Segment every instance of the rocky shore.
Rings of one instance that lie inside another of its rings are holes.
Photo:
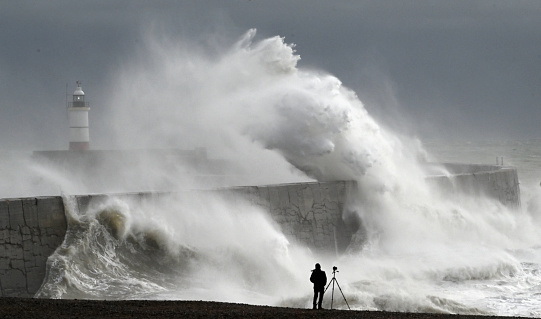
[[[21,319],[30,318],[150,318],[154,319],[163,318],[298,318],[332,318],[347,319],[352,318],[375,319],[471,319],[495,318],[500,319],[511,317],[496,317],[468,316],[441,314],[403,313],[363,311],[335,310],[317,310],[260,306],[215,302],[193,301],[154,301],[146,300],[124,301],[70,300],[34,299],[0,297],[0,319],[15,318]]]

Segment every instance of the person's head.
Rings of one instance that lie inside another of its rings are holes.
[[[322,269],[321,268],[320,264],[318,263],[315,264],[315,269],[318,270]]]

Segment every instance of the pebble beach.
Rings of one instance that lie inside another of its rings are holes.
[[[511,317],[466,316],[450,314],[401,313],[395,312],[341,310],[321,310],[275,307],[228,303],[200,301],[165,301],[143,300],[106,301],[94,300],[68,300],[21,298],[12,298],[2,297],[0,301],[0,319],[15,318],[21,319],[30,318],[150,318],[154,319],[163,318],[249,318],[253,319],[266,318],[328,318],[347,319],[352,318],[375,319],[473,319],[495,318],[500,319]]]

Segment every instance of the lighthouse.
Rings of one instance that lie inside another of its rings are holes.
[[[69,146],[69,150],[89,150],[89,126],[88,113],[90,109],[89,104],[85,100],[85,95],[81,86],[81,81],[76,81],[77,87],[73,94],[73,100],[68,105],[69,127],[70,125],[69,132],[70,139]]]

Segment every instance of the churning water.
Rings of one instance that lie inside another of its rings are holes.
[[[134,141],[140,146],[156,145],[157,141],[177,142],[198,135],[198,142],[220,151],[225,157],[241,153],[238,161],[252,173],[271,175],[293,169],[317,180],[357,180],[360,191],[351,202],[366,229],[363,241],[354,241],[343,256],[323,256],[289,242],[263,210],[237,199],[190,195],[167,199],[159,204],[136,204],[114,198],[79,213],[67,195],[69,230],[62,246],[49,259],[50,269],[37,297],[115,299],[178,299],[211,300],[311,308],[311,285],[308,278],[315,262],[320,262],[330,278],[333,264],[339,267],[338,280],[352,309],[475,314],[541,316],[541,307],[537,302],[541,288],[541,257],[539,213],[535,175],[539,163],[540,143],[503,143],[454,145],[432,142],[424,146],[417,140],[399,135],[380,125],[370,116],[354,92],[344,87],[338,79],[328,74],[300,68],[293,48],[278,37],[254,41],[255,30],[250,30],[240,41],[221,54],[197,54],[181,46],[152,44],[151,62],[138,62],[124,71],[114,102],[125,124],[117,138],[125,144]],[[431,160],[476,163],[494,163],[497,155],[508,159],[532,180],[523,184],[523,208],[512,210],[491,199],[443,193],[425,183],[424,163]],[[347,308],[341,296],[335,292],[334,307]],[[136,100],[124,100],[134,92],[145,92]],[[479,158],[465,151],[469,146]],[[145,136],[138,134],[144,128]]]

